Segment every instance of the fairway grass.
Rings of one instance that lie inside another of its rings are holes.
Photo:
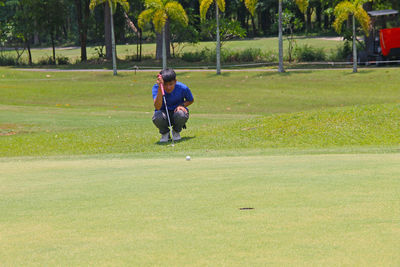
[[[206,266],[263,266],[267,265],[284,266],[395,266],[400,264],[400,216],[399,205],[400,171],[398,154],[365,154],[361,155],[321,155],[225,157],[194,157],[188,162],[184,157],[141,159],[126,157],[112,158],[107,157],[64,159],[45,159],[22,161],[0,161],[0,252],[1,264],[7,266],[41,266],[46,265],[69,266],[155,266]]]
[[[248,153],[274,149],[334,149],[336,153],[380,148],[384,151],[398,152],[400,141],[400,125],[398,121],[400,114],[400,77],[397,69],[363,70],[356,75],[346,70],[293,72],[284,74],[265,72],[226,72],[220,76],[205,72],[178,72],[178,80],[190,85],[196,101],[190,108],[190,117],[187,130],[182,131],[183,139],[175,150],[196,153],[201,156],[210,153],[223,154]],[[24,72],[2,68],[0,90],[0,157],[112,154],[136,153],[139,157],[143,154],[156,156],[160,153],[175,154],[168,146],[158,144],[159,134],[151,121],[153,108],[150,89],[154,82],[155,73],[140,72],[136,74],[125,72],[113,78],[110,73],[82,72]]]
[[[110,72],[28,72],[0,67],[0,266],[309,266],[400,266],[400,208],[400,76],[397,69],[367,69],[353,75],[350,70],[277,72],[225,72],[218,76],[213,73],[180,71],[177,78],[191,87],[196,102],[190,107],[190,119],[180,141],[173,147],[158,143],[160,136],[151,121],[153,110],[151,91],[157,72],[121,72],[114,78]]]

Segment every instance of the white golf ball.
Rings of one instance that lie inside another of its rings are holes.
[[[191,157],[190,156],[186,156],[186,160],[189,161],[190,161]]]

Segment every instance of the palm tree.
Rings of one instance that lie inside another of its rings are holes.
[[[249,11],[252,16],[254,16],[255,11],[257,3],[258,3],[258,0],[239,0],[243,2],[244,1],[246,7]]]
[[[146,23],[152,21],[155,29],[158,33],[162,32],[162,59],[163,69],[167,69],[167,62],[165,34],[165,28],[167,20],[174,20],[184,25],[188,25],[188,17],[186,13],[181,4],[176,1],[172,0],[145,0],[145,4],[146,10],[140,13],[138,20],[138,26],[143,29]]]
[[[129,10],[129,4],[127,0],[91,0],[90,5],[90,9],[93,10],[97,5],[105,3],[109,5],[110,9],[110,20],[111,28],[112,48],[112,53],[113,71],[113,75],[117,75],[116,56],[115,38],[114,31],[113,14],[115,13],[117,4],[120,4],[127,13]]]
[[[221,63],[220,59],[221,47],[220,35],[219,20],[219,11],[220,9],[223,13],[225,10],[225,0],[199,0],[200,2],[200,14],[201,20],[205,21],[207,11],[213,2],[215,3],[216,9],[216,21],[217,25],[216,30],[216,71],[217,75],[221,74]],[[239,1],[244,1],[246,7],[253,16],[255,11],[255,10],[258,0],[241,0]]]
[[[343,22],[349,19],[349,16],[352,16],[353,44],[353,73],[357,73],[357,59],[356,36],[356,19],[360,23],[364,31],[367,36],[369,35],[370,19],[367,13],[363,8],[363,4],[369,1],[367,0],[345,0],[337,5],[334,10],[334,13],[336,18],[333,25],[337,33],[341,33]]]
[[[278,72],[285,72],[283,65],[283,42],[282,23],[282,0],[279,0],[279,29],[278,33],[279,45],[279,63]],[[309,0],[295,0],[296,4],[301,12],[304,14],[307,9]]]
[[[220,34],[219,23],[219,11],[220,9],[223,13],[225,10],[225,0],[199,0],[200,2],[200,14],[201,20],[205,20],[206,16],[206,14],[211,4],[214,2],[216,7],[216,20],[217,24],[216,31],[216,63],[217,75],[221,74],[220,49],[221,50]]]
[[[258,0],[239,0],[243,2],[244,1],[246,7],[250,13],[251,14],[253,29],[254,34],[256,34],[256,30],[254,21],[254,17],[256,6],[258,2]]]
[[[278,23],[279,23],[278,33],[279,47],[279,63],[278,72],[285,72],[283,65],[283,42],[282,23],[282,0],[279,0],[279,5],[278,9],[279,19]]]

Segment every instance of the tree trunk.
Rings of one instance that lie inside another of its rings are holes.
[[[111,6],[110,8],[110,16],[111,30],[112,48],[112,55],[113,71],[113,75],[116,76],[117,74],[116,58],[116,54],[115,37],[114,32],[113,15],[113,11]]]
[[[39,45],[40,43],[39,37],[39,33],[37,32],[35,32],[34,35],[34,45]]]
[[[221,46],[220,39],[219,21],[219,10],[218,6],[217,1],[215,1],[216,9],[216,20],[217,24],[216,33],[216,70],[216,74],[219,75],[221,74],[221,70],[220,53]]]
[[[131,28],[133,32],[134,32],[138,35],[139,35],[139,31],[137,27],[134,24],[125,11],[124,13],[123,11],[124,16],[126,20],[126,22],[129,27],[130,28]]]
[[[138,60],[141,61],[142,57],[142,31],[143,30],[139,29],[139,34],[140,32],[139,37],[139,56]]]
[[[165,25],[162,30],[162,63],[163,69],[164,71],[167,67],[167,61],[166,44],[166,25]]]
[[[329,24],[329,15],[325,13],[324,16],[324,29],[327,30],[332,26]],[[326,9],[326,6],[325,7]]]
[[[90,13],[88,13],[89,7],[89,3],[88,1],[84,1],[85,5],[85,11],[83,15],[83,9],[81,0],[75,0],[75,4],[77,11],[77,19],[78,25],[79,37],[81,49],[81,61],[86,61],[87,59],[87,53],[86,49],[87,43],[87,20]]]
[[[253,33],[253,37],[257,36],[257,31],[255,21],[255,16],[251,16],[252,23]]]
[[[89,4],[90,6],[90,0],[84,0],[84,5],[83,22],[82,41],[81,46],[81,50],[83,50],[83,52],[81,52],[81,56],[82,60],[86,61],[87,59],[87,49],[86,51],[87,45],[87,40],[89,23],[90,13],[90,9]]]
[[[279,0],[279,65],[278,72],[285,72],[283,65],[283,42],[282,25],[282,0]]]
[[[162,32],[160,33],[156,33],[156,59],[158,60],[162,60],[163,56],[162,54],[163,52],[162,45],[163,47],[163,41]],[[171,55],[170,50],[170,36],[169,23],[167,19],[165,27],[165,34],[166,48],[166,52],[167,58],[170,58]]]
[[[308,6],[306,13],[306,33],[309,33],[311,30],[312,25],[311,20],[312,14],[310,6]]]
[[[32,65],[32,58],[30,46],[30,38],[26,37],[25,40],[26,38],[26,45],[28,52],[28,64],[31,65]]]
[[[270,22],[269,24],[270,16],[267,8],[266,10],[262,11],[260,18],[261,26],[264,36],[269,32],[269,28]]]
[[[322,29],[322,6],[321,2],[317,1],[319,2],[314,3],[316,4],[316,15],[317,27],[320,29]]]
[[[106,0],[104,7],[104,26],[105,32],[104,37],[105,35],[106,56],[106,59],[111,60],[112,58],[112,44],[111,29],[111,25],[110,8],[108,3]]]
[[[56,63],[55,47],[54,36],[52,32],[51,34],[51,41],[52,45],[53,57],[53,64],[57,64]]]
[[[163,40],[162,37],[162,32],[160,33],[156,32],[156,60],[162,60],[162,44]]]
[[[355,17],[356,16],[352,15],[353,29],[353,73],[356,73],[357,71],[357,55],[356,38],[356,32],[355,21]]]
[[[244,4],[245,3],[240,3],[240,5],[237,9],[237,19],[240,23],[242,28],[246,28],[246,8]]]

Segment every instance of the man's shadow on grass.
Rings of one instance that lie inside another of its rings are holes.
[[[196,136],[185,136],[187,137],[182,137],[180,140],[176,141],[173,142],[176,144],[188,141],[189,140],[196,138]],[[162,146],[167,146],[172,144],[172,141],[170,140],[167,142],[161,142],[159,141],[154,144]]]

